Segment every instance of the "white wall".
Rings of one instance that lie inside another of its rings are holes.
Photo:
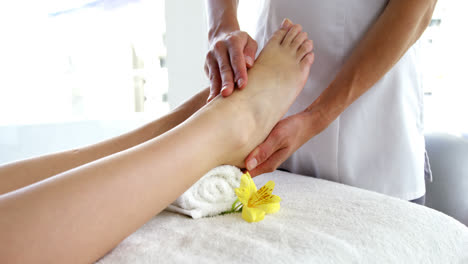
[[[209,83],[206,77],[203,69],[205,57],[208,50],[207,35],[207,24],[205,6],[204,0],[166,0],[166,33],[167,55],[167,62],[169,82],[169,87],[168,98],[171,109],[172,109],[199,91],[208,86]]]

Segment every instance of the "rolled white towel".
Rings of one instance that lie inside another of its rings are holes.
[[[235,166],[227,165],[223,165],[214,168],[207,173],[183,194],[179,198],[166,208],[166,210],[187,215],[195,219],[208,216],[214,216],[231,209],[233,203],[237,198],[234,189],[239,187],[240,181],[242,174],[241,170]]]

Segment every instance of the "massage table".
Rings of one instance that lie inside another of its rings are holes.
[[[282,198],[280,211],[274,214],[266,215],[263,221],[255,223],[249,223],[243,220],[240,213],[236,213],[198,219],[166,211],[161,212],[132,234],[106,255],[96,262],[100,264],[117,263],[468,263],[468,228],[456,220],[442,213],[426,207],[373,192],[315,178],[279,171],[253,178],[258,188],[271,179],[276,183],[273,193]]]

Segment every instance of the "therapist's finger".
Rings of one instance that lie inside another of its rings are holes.
[[[220,93],[221,87],[221,77],[219,73],[219,67],[217,62],[214,56],[210,51],[207,55],[205,65],[205,71],[207,74],[210,80],[210,93],[207,102],[211,101],[214,98]]]
[[[243,39],[234,35],[232,35],[227,38],[228,47],[228,51],[231,65],[234,75],[234,81],[238,88],[243,88],[247,81],[247,72],[246,61],[243,53],[243,49],[246,44],[247,40],[246,38]],[[228,96],[227,92],[222,96]]]
[[[217,62],[219,67],[219,73],[221,77],[222,82],[221,87],[221,94],[224,96],[229,96],[232,92],[234,88],[234,80],[233,69],[232,71],[230,60],[227,49],[223,42],[216,42],[214,49],[215,53]]]
[[[256,41],[249,36],[248,35],[246,46],[245,44],[244,53],[245,59],[247,67],[250,68],[253,66],[255,57],[258,47],[258,45]]]
[[[255,177],[264,173],[267,173],[275,171],[287,158],[288,156],[288,149],[284,148],[279,150],[274,153],[265,161],[259,165],[253,170],[249,171],[249,174],[253,177]]]

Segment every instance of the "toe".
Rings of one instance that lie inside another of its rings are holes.
[[[310,53],[313,49],[313,44],[312,40],[306,39],[308,40],[303,41],[298,50],[297,51],[297,58],[300,60],[302,60],[304,56],[308,53]]]
[[[286,35],[290,29],[294,24],[287,18],[282,21],[281,26],[278,30],[274,32],[269,41],[274,43],[281,44],[281,43],[284,39]]]
[[[308,34],[305,32],[300,32],[294,39],[291,44],[291,48],[295,50],[297,50],[302,43],[306,40],[308,39]]]
[[[281,43],[285,37],[288,31],[288,29],[283,28],[279,28],[276,32],[275,31],[269,41],[270,42],[274,43],[281,44]]]
[[[311,52],[305,55],[300,62],[301,67],[306,70],[310,70],[310,66],[313,64],[314,60],[314,54],[315,53]]]
[[[292,21],[287,18],[285,18],[281,24],[281,28],[288,30],[289,30],[290,27],[294,25],[293,24]]]
[[[298,24],[294,24],[289,30],[281,43],[281,45],[285,46],[289,46],[295,38],[302,30],[302,26]]]

